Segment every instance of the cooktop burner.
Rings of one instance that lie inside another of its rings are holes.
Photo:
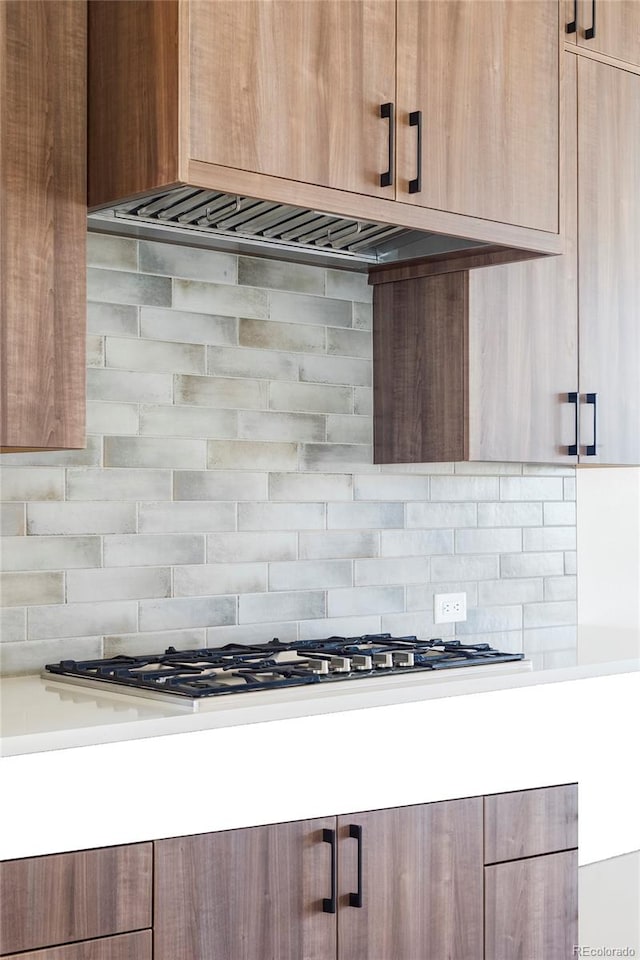
[[[347,638],[340,637],[283,643],[276,638],[264,644],[252,645],[229,644],[224,647],[182,651],[169,647],[164,654],[132,657],[122,655],[108,659],[83,661],[67,660],[45,666],[46,671],[60,678],[75,678],[84,680],[90,685],[93,681],[191,699],[384,675],[403,674],[416,671],[431,671],[523,660],[524,655],[519,653],[503,653],[486,644],[463,644],[457,640],[418,640],[416,636],[394,637],[388,633]]]

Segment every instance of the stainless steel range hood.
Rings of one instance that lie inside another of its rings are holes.
[[[486,246],[476,241],[424,232],[391,225],[345,218],[324,212],[190,187],[180,187],[149,197],[126,202],[89,214],[89,229],[222,250],[253,256],[259,255],[366,271],[370,265],[403,261],[439,253]]]

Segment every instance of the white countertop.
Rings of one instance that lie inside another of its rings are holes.
[[[98,705],[93,697],[75,692],[64,698],[37,677],[5,681],[7,744],[14,754],[1,759],[0,860],[114,844],[577,781],[580,785],[580,861],[585,864],[640,848],[640,818],[636,817],[640,782],[637,754],[640,673],[635,662],[511,675],[452,677],[367,692],[356,683],[328,685],[331,694],[273,699],[266,692],[235,698],[236,703],[200,713],[180,714],[162,704]],[[55,718],[56,729],[44,729]]]

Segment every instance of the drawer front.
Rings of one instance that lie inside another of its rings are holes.
[[[152,843],[139,844],[0,862],[0,954],[7,954],[143,929],[151,926]]]
[[[502,794],[491,795],[484,798],[485,849],[485,864],[495,863],[576,848],[578,844],[578,784],[567,785]]]
[[[5,960],[152,960],[152,936],[151,931],[142,931],[109,938],[89,941],[25,953],[15,954],[6,957]]]

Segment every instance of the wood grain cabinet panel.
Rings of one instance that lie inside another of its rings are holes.
[[[152,844],[147,843],[0,862],[0,954],[29,950],[151,927]]]
[[[86,5],[72,0],[11,0],[0,4],[0,230],[0,450],[85,447],[86,207]]]
[[[573,956],[574,945],[578,943],[578,916],[577,887],[578,867],[576,850],[485,867],[485,960],[534,960],[566,960]]]
[[[482,957],[483,903],[482,830],[482,798],[461,800],[361,813],[339,818],[339,868],[340,886],[338,943],[341,960],[415,960],[419,958],[447,958],[451,960],[478,960]],[[351,823],[362,829],[361,907],[350,906],[351,894],[358,893],[357,840],[350,837]]]
[[[102,939],[88,941],[32,952],[16,954],[6,957],[6,960],[152,960],[152,935],[150,930]]]
[[[402,0],[398,4],[398,195],[404,202],[554,232],[558,232],[559,138],[559,6],[549,0],[529,0],[525,4],[508,0],[488,0],[480,3],[467,0]],[[410,126],[410,113],[422,111],[422,153],[419,188],[410,193],[409,181],[417,177],[417,126]]]
[[[578,844],[578,788],[576,783],[564,786],[560,786],[486,796],[484,800],[485,863],[489,864],[502,861],[513,860],[576,848]]]
[[[323,900],[331,894],[331,847],[323,838],[323,829],[335,830],[335,817],[323,820],[310,820],[165,840],[155,843],[155,899],[154,960],[325,960],[334,959],[336,946],[336,915],[323,912]]]
[[[578,22],[576,36],[578,46],[640,67],[640,6],[636,0],[594,0],[579,0]]]

